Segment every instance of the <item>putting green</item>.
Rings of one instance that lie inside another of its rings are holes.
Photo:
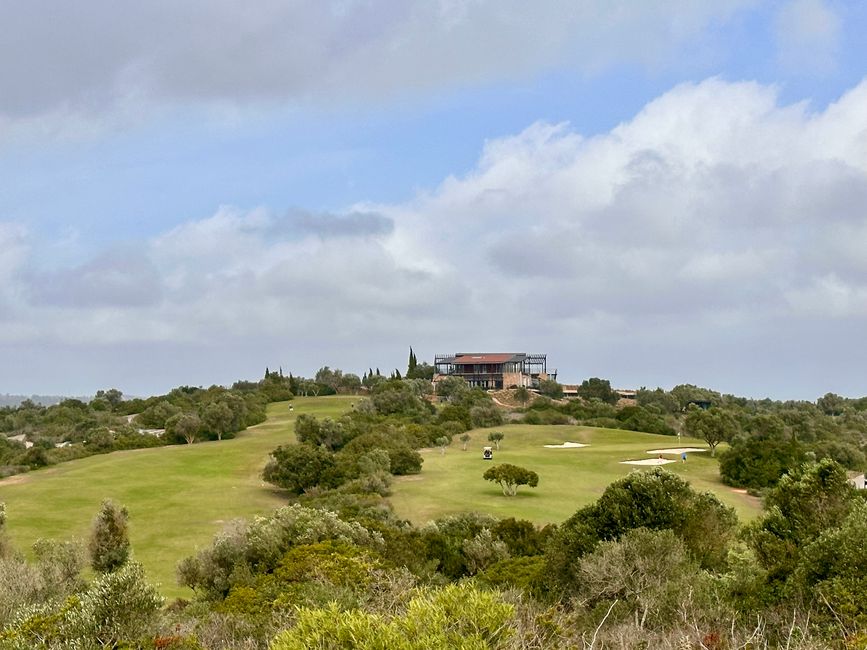
[[[627,431],[573,426],[553,426],[508,425],[492,429],[480,429],[469,432],[472,438],[465,452],[457,439],[442,455],[439,449],[423,450],[424,464],[420,475],[397,478],[391,500],[398,515],[420,525],[440,516],[471,510],[488,513],[498,517],[524,518],[539,523],[558,523],[569,517],[579,508],[596,500],[610,483],[637,469],[620,463],[627,460],[646,458],[648,450],[670,446],[678,441],[672,437]],[[690,454],[686,463],[676,462],[665,467],[686,479],[696,490],[713,492],[726,504],[734,507],[742,521],[755,517],[761,510],[760,500],[723,485],[719,478],[717,461],[708,454]],[[511,463],[537,472],[539,476],[538,488],[520,487],[515,497],[504,497],[498,485],[483,480],[482,475],[487,468],[496,463]],[[486,439],[491,430],[501,431],[506,435],[492,462],[482,459],[482,447],[494,445]],[[561,445],[566,441],[582,443],[587,447],[545,448],[545,445]],[[701,440],[685,438],[679,442],[696,447],[706,447]]]

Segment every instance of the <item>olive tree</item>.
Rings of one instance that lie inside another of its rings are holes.
[[[513,496],[517,493],[517,488],[522,485],[528,485],[535,488],[538,484],[538,476],[536,472],[511,464],[506,463],[492,466],[482,476],[486,480],[499,483],[505,496]]]
[[[501,432],[491,432],[488,436],[488,441],[493,442],[498,450],[500,449],[500,443],[504,438],[504,434]]]
[[[711,455],[715,456],[716,446],[721,442],[730,442],[738,432],[738,425],[733,415],[728,412],[716,407],[706,410],[691,406],[684,422],[686,433],[693,437],[704,439],[711,449]]]

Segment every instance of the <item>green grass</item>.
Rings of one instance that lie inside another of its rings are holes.
[[[398,515],[417,524],[423,524],[440,516],[471,510],[503,517],[523,518],[539,523],[558,523],[570,516],[579,508],[595,501],[608,484],[640,467],[620,464],[620,461],[654,458],[646,450],[679,447],[707,447],[701,440],[647,434],[628,431],[569,426],[508,425],[495,429],[506,434],[499,451],[495,451],[493,462],[482,460],[482,447],[492,445],[486,438],[491,429],[473,430],[467,452],[462,451],[458,436],[443,456],[438,449],[423,450],[424,464],[421,474],[396,479],[391,500]],[[696,490],[713,492],[726,504],[734,507],[742,521],[755,517],[760,511],[759,500],[725,486],[720,481],[716,461],[709,452],[688,454],[687,463],[676,462],[662,466],[685,478]],[[515,497],[505,497],[498,485],[481,479],[486,468],[498,463],[512,463],[536,471],[539,476],[538,488],[521,487]],[[573,449],[545,449],[544,444],[559,444],[566,441],[585,443],[588,447]]]
[[[19,549],[28,549],[37,538],[85,539],[102,499],[110,497],[130,510],[131,539],[136,559],[143,563],[150,579],[162,583],[162,592],[169,597],[190,597],[190,592],[176,584],[174,569],[178,561],[206,545],[228,520],[266,513],[287,502],[279,491],[261,481],[261,472],[270,451],[278,445],[294,442],[294,418],[300,413],[334,417],[346,411],[356,398],[346,397],[296,398],[292,413],[285,402],[269,405],[267,422],[246,430],[232,440],[122,452],[86,458],[0,481],[0,501],[7,502],[9,534]],[[679,446],[676,438],[624,431],[571,426],[510,425],[499,428],[506,436],[493,462],[508,462],[531,468],[541,476],[538,489],[520,488],[517,497],[504,498],[498,486],[480,478],[491,464],[480,459],[490,430],[475,430],[466,453],[457,439],[444,456],[437,450],[423,450],[425,461],[421,474],[396,480],[392,501],[399,515],[420,524],[445,514],[474,510],[504,517],[512,516],[542,523],[562,521],[580,507],[596,500],[609,483],[635,469],[618,461],[651,457],[645,450]],[[677,463],[664,466],[686,478],[698,490],[710,490],[736,509],[742,520],[754,517],[759,511],[759,501],[720,484],[716,461],[707,454],[694,453],[685,464]],[[558,444],[567,440],[592,444],[582,449],[543,449],[543,444]],[[704,447],[701,442],[684,438],[682,446]]]
[[[208,543],[227,520],[267,513],[285,503],[285,497],[261,480],[261,472],[270,451],[280,444],[294,441],[294,419],[300,412],[324,417],[342,414],[356,398],[346,397],[297,398],[290,413],[286,402],[269,405],[267,421],[243,432],[231,440],[112,453],[74,461],[0,481],[0,501],[6,501],[10,536],[18,548],[27,549],[38,538],[68,539],[75,537],[86,540],[92,520],[104,498],[110,498],[127,507],[130,513],[130,535],[135,558],[143,564],[151,580],[162,583],[162,592],[169,597],[188,596],[192,593],[177,585],[174,570],[177,562]]]

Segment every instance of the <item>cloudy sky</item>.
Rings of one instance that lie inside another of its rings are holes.
[[[296,0],[181,0],[0,1],[0,393],[89,393],[109,386],[140,395],[259,376],[266,365],[309,376],[323,364],[351,371],[404,368],[410,344],[420,359],[455,351],[545,351],[565,382],[601,375],[624,387],[695,383],[750,396],[813,399],[829,390],[854,397],[867,394],[867,4],[857,0]]]

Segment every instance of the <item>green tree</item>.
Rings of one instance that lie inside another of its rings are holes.
[[[106,390],[98,390],[95,396],[95,399],[101,399],[106,401],[112,409],[116,408],[123,400],[123,395],[121,391],[114,388]]]
[[[724,505],[711,493],[696,493],[684,479],[660,467],[649,471],[633,472],[608,486],[601,497],[594,503],[579,510],[563,523],[549,542],[546,552],[548,577],[554,589],[568,593],[576,589],[579,580],[577,559],[594,550],[600,541],[617,540],[628,531],[639,528],[655,530],[671,530],[683,541],[690,554],[703,568],[716,569],[724,566],[729,543],[735,531],[737,520],[734,510]]]
[[[233,419],[233,414],[228,405],[223,402],[212,402],[204,407],[201,419],[202,429],[220,441],[224,435],[232,431]]]
[[[609,404],[616,404],[620,396],[611,388],[610,381],[594,377],[584,380],[577,389],[577,394],[584,399],[598,399]]]
[[[462,448],[465,452],[467,450],[467,446],[469,441],[471,440],[471,436],[467,433],[463,433],[460,437],[460,441],[462,442]]]
[[[766,496],[766,514],[748,528],[748,538],[761,564],[768,572],[770,581],[786,581],[795,570],[803,550],[823,532],[839,525],[849,514],[857,497],[856,492],[849,483],[844,469],[834,461],[823,459],[817,463],[803,464],[781,478],[779,482]]]
[[[188,444],[193,444],[199,435],[202,427],[202,423],[199,417],[194,413],[182,413],[171,417],[166,423],[166,436],[171,440],[182,440]]]
[[[416,357],[413,351],[412,347],[410,347],[409,352],[409,357],[407,370],[406,375],[407,378],[413,378],[413,374],[418,364]]]
[[[504,433],[500,432],[490,432],[487,438],[489,442],[493,442],[497,450],[501,449],[500,448],[500,443],[504,438]]]
[[[539,478],[537,473],[519,466],[508,463],[496,465],[490,468],[483,474],[483,478],[488,481],[499,483],[505,496],[515,496],[518,486],[525,485],[532,487],[537,487]]]
[[[796,441],[785,437],[783,424],[775,416],[766,419],[771,428],[750,435],[738,436],[732,440],[730,449],[721,453],[719,464],[721,478],[723,482],[734,487],[761,489],[774,486],[787,471],[796,467],[805,457],[803,447]]]
[[[300,414],[297,418],[295,424],[295,433],[299,442],[318,447],[322,446],[331,451],[335,451],[343,447],[347,440],[346,432],[342,424],[330,418],[325,418],[320,421],[314,416],[307,414]]]
[[[353,373],[347,373],[342,376],[339,384],[339,388],[338,392],[352,394],[356,394],[360,389],[362,385],[361,377]]]
[[[117,506],[113,501],[107,499],[102,502],[100,510],[93,523],[88,544],[88,550],[92,568],[99,573],[109,573],[117,570],[127,562],[130,552],[130,544],[128,530],[128,512],[126,508]]]
[[[445,454],[446,447],[451,444],[451,439],[447,436],[441,436],[436,439],[435,444],[440,448],[441,454]]]
[[[554,399],[561,399],[563,396],[563,386],[554,380],[548,379],[542,379],[539,384],[539,390],[541,394]]]
[[[271,459],[263,470],[263,480],[296,494],[300,494],[315,486],[334,487],[338,482],[335,460],[333,454],[323,449],[305,444],[296,444],[279,447],[272,452]]]
[[[472,406],[469,410],[469,415],[472,425],[477,428],[486,428],[503,424],[503,416],[501,410],[491,402],[485,403],[478,403]]]
[[[524,386],[519,386],[515,391],[514,395],[517,401],[524,405],[530,400],[531,394],[529,390]]]
[[[817,400],[817,405],[820,410],[827,415],[835,416],[842,415],[847,405],[847,400],[839,395],[832,393],[828,393]]]
[[[715,456],[716,447],[719,443],[731,441],[738,432],[739,428],[736,420],[730,413],[718,407],[712,407],[706,410],[691,406],[684,421],[685,430],[688,435],[705,440],[712,450],[712,456]]]
[[[412,379],[420,379],[431,382],[435,374],[435,368],[426,362],[422,362],[417,364],[412,373],[408,373],[406,377]]]
[[[595,551],[580,560],[577,596],[586,608],[605,611],[614,602],[620,603],[620,611],[635,612],[636,619],[640,615],[641,625],[652,629],[667,625],[679,615],[684,616],[686,612],[712,612],[711,577],[701,571],[681,540],[671,530],[651,530],[639,528],[626,532],[620,539],[601,543]]]
[[[439,397],[453,401],[460,399],[463,395],[469,391],[469,387],[467,383],[462,377],[453,376],[449,376],[439,380],[436,384],[436,393]]]

